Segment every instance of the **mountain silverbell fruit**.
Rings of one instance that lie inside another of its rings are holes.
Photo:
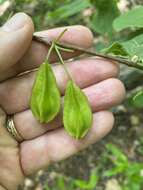
[[[93,118],[91,109],[87,98],[80,88],[71,80],[69,80],[67,85],[64,99],[64,103],[63,120],[65,130],[69,133],[68,134],[77,139],[83,138],[91,127]]]
[[[46,60],[40,67],[37,74],[34,85],[33,86],[32,94],[30,104],[31,109],[33,114],[40,122],[41,123],[47,123],[54,119],[60,110],[61,101],[60,98],[60,94],[59,90],[57,86],[56,79],[53,72],[51,67],[47,60]]]

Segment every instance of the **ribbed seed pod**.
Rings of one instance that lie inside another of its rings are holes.
[[[47,123],[54,119],[55,117],[58,113],[60,109],[60,94],[59,90],[57,86],[56,79],[53,72],[51,67],[49,63],[48,62],[44,62],[40,67],[37,74],[35,82],[33,87],[31,99],[30,104],[31,109],[33,114],[40,122],[41,123]]]
[[[77,139],[83,138],[87,133],[90,128],[91,128],[92,124],[93,117],[92,116],[92,112],[88,101],[87,98],[80,88],[71,80],[68,83],[65,94],[64,101],[64,108],[63,117],[64,127],[69,134],[73,137]]]

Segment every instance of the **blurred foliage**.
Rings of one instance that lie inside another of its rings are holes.
[[[11,1],[11,5],[9,8],[5,13],[1,19],[1,23],[6,20],[6,18],[10,12],[16,13],[22,11],[30,15],[32,18],[34,22],[36,30],[38,30],[43,29],[48,27],[49,28],[56,26],[69,25],[83,23],[84,21],[82,13],[82,11],[91,6],[89,0],[78,0],[74,1],[70,0],[24,0],[13,0]]]
[[[91,28],[95,31],[101,34],[106,34],[110,36],[110,38],[113,33],[113,29],[112,24],[114,20],[118,15],[119,17],[120,12],[117,6],[117,4],[118,0],[108,0],[108,2],[107,4],[107,0],[93,0],[91,1],[93,5],[96,9],[94,14],[92,15],[91,20]]]
[[[143,7],[141,6],[136,6],[138,7],[134,7],[132,10],[128,11],[122,15],[118,17],[118,18],[114,20],[113,25],[113,26],[116,31],[120,31],[127,28],[131,28],[132,26],[132,28],[139,27],[139,28],[141,27],[142,29],[143,25]]]
[[[101,181],[106,181],[106,182],[112,179],[117,179],[117,183],[121,190],[142,190],[143,184],[143,165],[142,163],[138,163],[135,161],[130,161],[126,155],[120,149],[120,148],[112,144],[108,144],[107,143],[105,152],[99,157],[101,161],[96,169],[92,169],[89,176],[89,179],[75,179],[61,175],[57,175],[52,186],[47,184],[45,185],[44,190],[94,190]],[[112,187],[116,188],[115,186]]]
[[[127,155],[126,155],[118,148],[114,145],[112,144],[108,144],[107,146],[106,144],[107,150],[107,156],[110,160],[113,165],[111,168],[106,171],[105,171],[103,175],[107,177],[120,176],[121,183],[120,181],[120,183],[123,190],[141,190],[141,189],[143,186],[143,165],[142,163],[138,163],[134,161],[129,161]]]

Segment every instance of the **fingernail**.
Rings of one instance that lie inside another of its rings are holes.
[[[3,31],[10,32],[16,31],[17,30],[21,28],[25,25],[27,19],[27,15],[23,13],[18,13],[16,14],[5,23],[2,27]]]

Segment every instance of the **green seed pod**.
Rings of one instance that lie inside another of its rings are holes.
[[[38,72],[36,78],[33,88],[32,93],[30,104],[31,109],[33,114],[40,122],[41,123],[47,123],[55,118],[55,117],[58,113],[60,109],[60,94],[59,90],[57,86],[56,79],[49,63],[48,62],[44,62],[40,67]]]
[[[85,95],[77,85],[71,80],[68,83],[65,94],[64,101],[64,109],[63,118],[64,126],[67,132],[73,137],[77,139],[83,138],[87,133],[90,128],[91,128],[92,124],[92,120],[93,120],[91,108],[90,109],[89,103],[86,96]]]

